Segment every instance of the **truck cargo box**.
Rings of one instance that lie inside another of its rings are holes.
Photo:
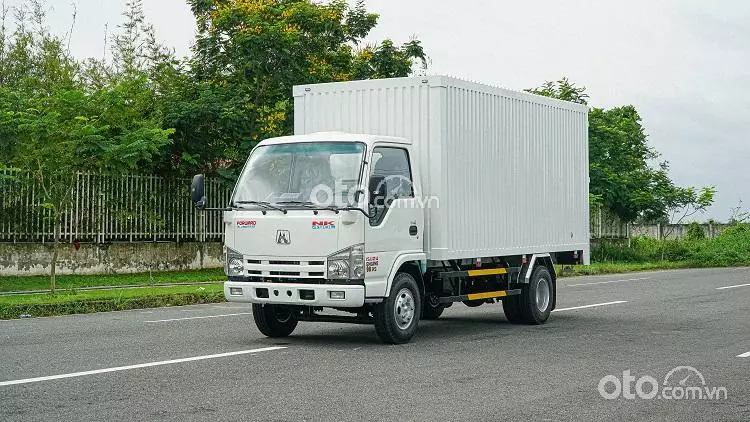
[[[408,138],[414,145],[420,170],[423,198],[431,199],[425,213],[425,250],[429,260],[442,260],[582,250],[585,264],[589,259],[588,154],[588,110],[587,106],[440,76],[430,76],[295,86],[294,123],[296,136],[325,130]]]

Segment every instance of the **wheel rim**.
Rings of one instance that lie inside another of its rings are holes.
[[[541,312],[545,312],[549,305],[550,297],[550,290],[549,285],[546,279],[542,278],[537,281],[536,289],[536,303],[537,309]]]
[[[415,313],[415,307],[413,294],[408,288],[402,288],[397,294],[394,306],[394,315],[397,326],[403,330],[407,329],[412,323]]]

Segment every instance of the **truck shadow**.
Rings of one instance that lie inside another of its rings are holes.
[[[546,324],[538,326],[511,324],[501,315],[486,315],[476,315],[446,316],[434,321],[421,321],[417,332],[411,342],[405,345],[398,345],[393,347],[406,347],[446,342],[469,341],[480,338],[507,336],[527,336],[532,333],[549,332],[560,328],[553,320]],[[367,346],[384,346],[375,333],[374,325],[340,325],[309,323],[302,323],[294,334],[282,340],[276,339],[264,339],[268,344],[292,346],[297,345],[306,345],[335,350],[342,349],[348,349]]]

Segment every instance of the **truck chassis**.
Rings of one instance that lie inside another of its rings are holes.
[[[405,305],[396,304],[396,317],[398,320],[399,306],[406,312],[420,312],[416,319],[438,319],[444,310],[456,302],[462,302],[471,308],[485,304],[501,302],[507,319],[512,323],[531,324],[544,324],[556,304],[556,278],[552,257],[548,254],[537,254],[528,259],[526,255],[506,258],[490,258],[488,263],[477,261],[472,264],[464,260],[454,260],[435,262],[423,272],[413,263],[403,266],[398,272],[407,274],[416,281],[419,288],[418,295],[404,296]],[[298,321],[364,324],[374,324],[381,339],[389,343],[404,343],[412,336],[404,338],[390,334],[380,327],[378,313],[391,311],[379,309],[388,298],[369,299],[361,308],[334,308],[354,315],[334,315],[322,313],[325,308],[312,306],[253,304],[256,321],[264,334],[274,337],[286,336],[293,331]],[[283,328],[274,327],[274,320],[281,321]],[[409,322],[416,330],[416,324]],[[268,313],[272,309],[277,313]],[[409,300],[413,302],[410,309]]]

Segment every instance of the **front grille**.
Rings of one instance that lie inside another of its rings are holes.
[[[318,278],[314,278],[284,277],[275,277],[271,278],[267,277],[249,276],[246,281],[255,282],[285,283],[306,284],[326,284],[326,280],[322,277]]]
[[[245,276],[257,277],[262,280],[283,278],[288,279],[322,279],[325,275],[325,260],[319,257],[309,258],[294,257],[290,258],[264,257],[254,256],[246,257],[245,258]]]

